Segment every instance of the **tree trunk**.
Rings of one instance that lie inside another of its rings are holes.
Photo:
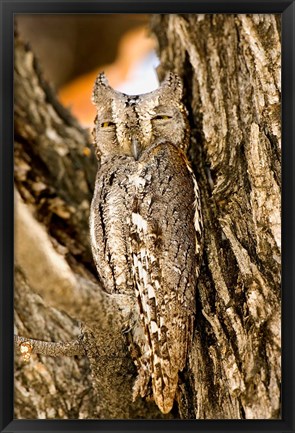
[[[121,324],[127,320],[133,300],[122,296],[109,296],[100,287],[91,256],[88,229],[88,214],[97,165],[88,135],[60,105],[43,79],[31,51],[17,38],[15,50],[15,228],[16,232],[15,327],[18,335],[50,341],[70,341],[82,334],[85,356],[55,357],[33,354],[26,364],[17,353],[15,376],[15,418],[158,418],[239,419],[278,418],[280,414],[280,154],[280,18],[274,15],[157,15],[152,18],[152,29],[159,41],[160,79],[169,70],[178,73],[183,79],[185,91],[184,99],[189,112],[192,134],[189,154],[201,191],[205,246],[201,274],[198,284],[194,341],[186,368],[180,375],[177,403],[169,415],[162,415],[153,402],[139,399],[132,403],[132,387],[137,373],[127,350]]]
[[[202,206],[205,229],[205,249],[203,267],[198,285],[199,295],[194,346],[190,356],[190,375],[189,405],[183,408],[185,416],[201,418],[278,418],[280,413],[280,252],[280,67],[280,17],[273,15],[167,15],[153,17],[153,30],[158,35],[161,65],[159,69],[160,77],[167,69],[176,72],[183,78],[186,91],[185,100],[190,112],[192,131],[191,159],[197,174],[202,196]]]

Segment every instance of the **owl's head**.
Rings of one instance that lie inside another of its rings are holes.
[[[182,84],[180,79],[176,74],[169,73],[158,89],[149,93],[131,96],[119,92],[110,87],[104,74],[99,74],[94,85],[92,100],[97,109],[97,113],[93,134],[98,153],[103,159],[118,155],[128,155],[138,160],[143,152],[151,146],[157,143],[168,142],[185,150],[188,144],[189,131],[186,110],[181,101],[182,97]]]

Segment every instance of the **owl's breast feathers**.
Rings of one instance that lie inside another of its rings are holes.
[[[127,156],[114,157],[102,165],[97,177],[94,197],[92,203],[90,221],[93,253],[100,276],[109,292],[134,294],[138,301],[138,324],[133,333],[134,342],[140,349],[140,358],[136,363],[139,369],[135,390],[143,396],[147,393],[147,374],[151,379],[154,398],[162,412],[167,413],[172,407],[178,380],[178,372],[184,368],[188,349],[192,340],[195,305],[195,290],[200,251],[201,216],[194,206],[199,199],[198,187],[191,170],[182,151],[168,142],[153,146],[144,152],[137,161]],[[138,332],[138,325],[142,332]]]

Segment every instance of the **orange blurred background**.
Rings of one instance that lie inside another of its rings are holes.
[[[22,38],[30,44],[40,63],[45,77],[55,88],[62,104],[66,106],[84,127],[92,127],[95,115],[95,109],[91,102],[91,95],[94,82],[98,73],[104,71],[110,84],[116,89],[129,94],[145,93],[154,89],[159,85],[155,69],[159,63],[156,54],[156,41],[150,34],[148,24],[150,15],[128,14],[67,15],[44,15],[16,15],[17,28]]]

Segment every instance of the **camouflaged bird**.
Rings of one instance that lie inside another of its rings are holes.
[[[104,74],[100,74],[95,81],[92,99],[97,111],[93,133],[97,153],[101,162],[96,179],[94,194],[91,206],[90,228],[92,251],[99,275],[108,293],[133,295],[136,299],[136,306],[128,333],[129,348],[138,371],[133,397],[153,395],[154,400],[163,413],[167,413],[172,409],[178,382],[178,372],[184,369],[192,340],[195,309],[195,293],[202,247],[202,220],[198,186],[185,154],[189,143],[189,128],[186,109],[182,103],[182,83],[177,75],[169,73],[159,88],[150,93],[132,96],[118,92],[109,86]]]

